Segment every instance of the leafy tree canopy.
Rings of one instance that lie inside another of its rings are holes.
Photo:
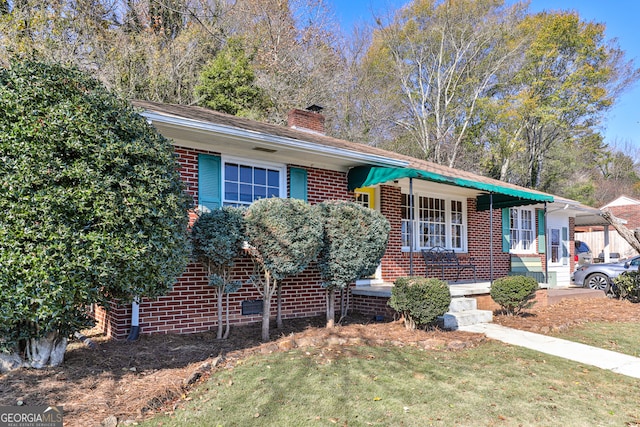
[[[263,299],[262,328],[262,339],[266,341],[269,337],[269,325],[271,301],[273,294],[279,289],[283,279],[301,272],[316,258],[321,246],[323,229],[318,209],[301,200],[295,199],[267,198],[254,201],[245,213],[246,233],[250,252],[258,271],[254,275],[253,280]],[[278,305],[278,324],[281,319],[280,305]]]
[[[318,265],[323,281],[323,285],[327,290],[327,327],[333,327],[335,318],[334,295],[336,289],[343,289],[356,280],[374,273],[386,250],[390,229],[389,223],[385,217],[378,212],[353,202],[339,201],[328,201],[319,204],[324,229],[322,245],[318,259]],[[347,309],[347,304],[343,304],[342,316],[346,315]]]
[[[210,274],[215,274],[222,276],[224,271],[232,267],[236,258],[240,255],[245,238],[244,233],[244,221],[242,211],[236,208],[226,206],[219,209],[204,213],[199,217],[192,227],[191,234],[193,245],[193,256],[209,270]]]
[[[231,271],[236,258],[240,256],[245,241],[243,213],[240,209],[226,206],[200,215],[192,227],[191,234],[193,246],[193,255],[207,270],[210,285],[215,287],[217,295],[218,304],[217,308],[218,322],[217,339],[223,338],[223,319],[222,312],[223,294],[229,294],[240,288],[241,283],[237,281],[231,281]],[[227,321],[225,339],[229,331],[229,324]],[[227,318],[229,308],[227,299]]]
[[[255,85],[255,74],[251,67],[250,60],[239,41],[230,38],[226,47],[218,53],[214,59],[204,68],[200,76],[200,82],[195,88],[199,105],[215,110],[234,115],[245,116],[255,116],[266,110],[267,102],[262,89]]]

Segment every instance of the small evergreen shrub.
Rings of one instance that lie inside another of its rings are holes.
[[[406,329],[415,329],[419,327],[426,329],[434,324],[437,318],[447,312],[451,301],[451,296],[447,283],[439,279],[418,277],[403,277],[396,280],[393,288],[391,297],[388,303],[390,307],[397,311],[403,316]]]
[[[614,294],[619,298],[628,300],[634,303],[640,302],[640,272],[636,271],[630,271],[624,273],[613,279],[614,289]]]
[[[504,277],[496,280],[492,283],[490,294],[493,300],[505,310],[507,314],[511,315],[518,314],[524,309],[531,308],[535,303],[535,293],[538,288],[538,283],[534,278],[520,275]]]

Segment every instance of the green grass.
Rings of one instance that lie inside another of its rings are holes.
[[[325,349],[301,350],[253,357],[232,369],[219,372],[190,396],[190,401],[170,415],[159,416],[144,425],[151,426],[411,426],[627,426],[640,425],[640,408],[637,403],[640,392],[640,380],[630,378],[528,350],[491,342],[475,348],[457,352],[420,350],[416,348],[370,347],[343,349],[341,353]]]
[[[640,325],[636,323],[617,323],[595,322],[590,322],[580,326],[574,327],[561,333],[554,333],[553,335],[560,338],[626,354],[640,358]]]

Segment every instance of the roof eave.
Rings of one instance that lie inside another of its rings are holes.
[[[245,140],[262,143],[266,146],[285,147],[291,150],[311,154],[316,154],[337,159],[350,159],[357,163],[364,164],[371,164],[379,166],[405,167],[410,163],[403,160],[393,159],[382,156],[318,144],[306,141],[293,139],[235,127],[196,120],[146,110],[140,114],[152,123],[157,122],[173,126],[183,127],[236,138],[240,140]]]

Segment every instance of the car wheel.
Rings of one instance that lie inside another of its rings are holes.
[[[600,273],[594,273],[588,277],[585,283],[589,288],[594,289],[605,291],[609,288],[609,281],[608,277],[604,274]]]

